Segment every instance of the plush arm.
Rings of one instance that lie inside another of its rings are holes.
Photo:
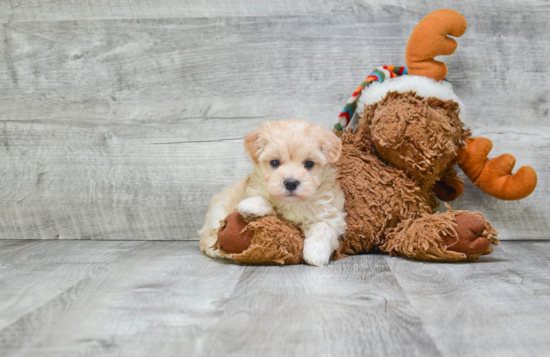
[[[488,155],[492,148],[492,141],[486,138],[479,137],[466,139],[466,147],[459,150],[458,155],[459,165],[470,180],[484,192],[494,197],[504,200],[517,200],[526,197],[532,193],[536,186],[537,182],[537,175],[533,168],[529,166],[524,166],[517,170],[516,174],[511,173],[514,167],[516,161],[515,157],[509,154],[504,154],[492,159],[488,159]]]
[[[449,167],[446,171],[441,179],[435,184],[434,189],[436,196],[440,199],[444,201],[452,201],[459,197],[459,196],[463,194],[465,183],[457,174],[453,167]]]

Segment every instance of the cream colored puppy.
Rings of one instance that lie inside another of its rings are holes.
[[[338,237],[346,230],[344,207],[344,195],[336,178],[337,172],[333,164],[338,160],[342,149],[340,139],[331,131],[306,121],[290,119],[285,121],[266,122],[258,129],[244,137],[244,149],[254,165],[252,173],[215,195],[211,200],[204,227],[200,231],[200,249],[211,257],[219,257],[221,253],[213,248],[217,238],[217,232],[221,221],[229,214],[237,209],[241,215],[249,218],[276,215],[293,223],[305,232],[303,256],[307,263],[318,266],[327,265],[332,253],[339,245]]]

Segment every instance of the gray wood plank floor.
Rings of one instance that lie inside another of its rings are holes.
[[[550,345],[550,242],[503,242],[493,254],[472,263],[426,263],[381,255],[362,255],[335,262],[324,269],[302,265],[281,267],[242,266],[211,259],[199,252],[195,242],[93,241],[5,240],[0,242],[0,356],[248,356],[252,355],[271,356],[291,355],[316,356],[547,356]]]
[[[517,157],[519,165],[532,165],[539,173],[539,185],[533,195],[522,201],[506,202],[493,199],[468,182],[464,196],[452,204],[453,208],[484,212],[505,239],[549,239],[550,219],[550,125],[547,117],[550,107],[550,4],[546,0],[462,1],[341,0],[303,1],[186,0],[0,1],[0,239],[193,240],[197,239],[210,196],[251,170],[242,148],[242,136],[264,121],[298,117],[330,127],[350,94],[374,67],[386,64],[403,65],[405,45],[412,28],[424,15],[437,8],[450,7],[464,13],[470,25],[455,54],[445,59],[450,69],[449,78],[468,109],[468,122],[475,135],[487,136],[495,142],[493,156],[509,151]]]

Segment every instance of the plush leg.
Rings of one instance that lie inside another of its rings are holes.
[[[222,257],[248,264],[284,264],[289,265],[303,263],[302,253],[304,245],[304,236],[298,229],[291,224],[280,219],[275,216],[267,216],[251,221],[241,220],[242,222],[232,219],[226,219],[226,226],[222,226],[222,231],[228,229],[234,233],[218,235],[218,241],[216,244],[219,249]],[[241,251],[242,247],[236,252],[232,253],[224,250],[223,247],[232,247],[236,245],[231,243],[239,241],[238,237],[230,237],[235,234],[246,235],[251,231],[253,235],[248,247]],[[231,215],[238,214],[236,212]]]
[[[493,250],[491,244],[498,244],[498,240],[495,238],[498,233],[494,228],[484,217],[481,213],[464,211],[449,211],[445,213],[423,214],[420,218],[403,221],[397,227],[389,229],[386,235],[386,239],[381,249],[393,255],[397,255],[424,260],[453,261],[473,260],[482,255],[490,254]]]

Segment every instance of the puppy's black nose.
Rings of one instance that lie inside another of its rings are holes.
[[[294,179],[287,179],[283,181],[285,188],[289,191],[294,191],[299,186],[300,182]]]

